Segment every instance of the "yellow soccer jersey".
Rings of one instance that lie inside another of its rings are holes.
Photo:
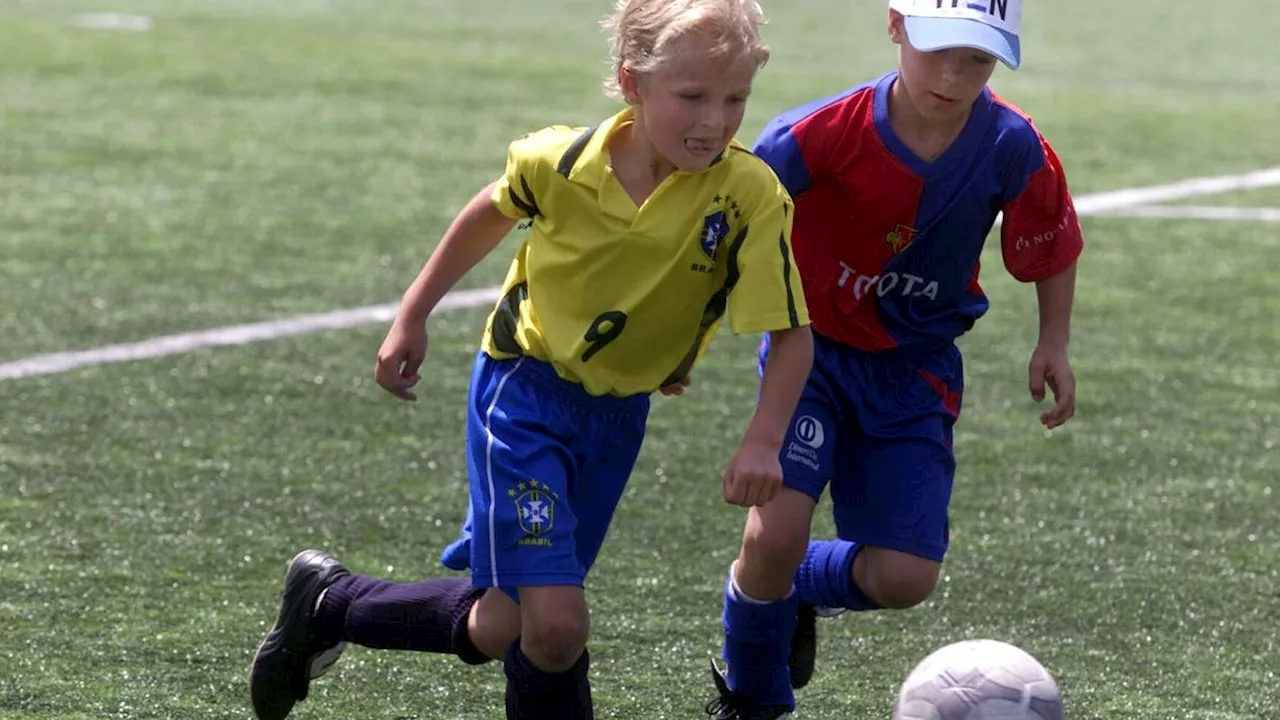
[[[489,319],[482,348],[494,358],[527,355],[550,363],[564,380],[580,383],[591,395],[629,395],[650,392],[687,376],[705,349],[727,309],[733,333],[772,331],[808,325],[808,314],[790,246],[792,201],[770,168],[736,141],[705,171],[672,173],[638,208],[612,172],[606,141],[612,132],[633,120],[627,109],[594,128],[551,127],[526,136],[510,145],[506,171],[494,190],[493,202],[506,217],[531,219],[531,230],[509,269],[501,298]]]

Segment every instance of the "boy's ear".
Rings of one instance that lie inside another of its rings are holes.
[[[618,73],[618,84],[624,101],[631,105],[638,105],[641,99],[640,90],[640,78],[628,68],[624,66],[619,68]]]
[[[907,41],[907,37],[905,29],[905,19],[900,11],[889,9],[887,31],[890,38],[895,44],[902,45]]]

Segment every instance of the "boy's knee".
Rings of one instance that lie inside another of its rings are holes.
[[[865,582],[859,581],[863,591],[885,608],[902,609],[912,607],[923,602],[929,597],[936,585],[940,574],[941,563],[909,554],[878,548],[864,548],[868,555],[867,575]]]
[[[572,667],[581,656],[587,644],[590,628],[589,616],[581,588],[539,588],[535,593],[529,588],[521,588],[521,646],[525,654],[536,666],[547,672],[562,672]]]
[[[912,607],[925,601],[932,592],[936,584],[937,576],[927,577],[918,576],[904,577],[900,576],[883,579],[878,588],[878,602],[886,608],[901,609]]]
[[[585,616],[579,617],[564,614],[541,619],[536,622],[529,623],[522,631],[522,647],[529,658],[542,669],[549,672],[560,672],[568,669],[576,663],[586,646],[589,634],[589,622]]]
[[[520,607],[502,591],[490,588],[472,606],[468,619],[468,636],[474,646],[487,657],[494,659],[502,659],[508,647],[520,635],[521,627]]]
[[[784,488],[780,494],[766,505],[751,509],[743,536],[742,550],[739,560],[739,573],[780,578],[789,582],[804,558],[810,539],[810,526],[814,504],[812,498],[790,488]]]
[[[788,528],[773,526],[750,526],[744,535],[741,557],[739,561],[740,571],[748,570],[754,574],[767,574],[790,579],[803,559],[809,542],[808,528]]]

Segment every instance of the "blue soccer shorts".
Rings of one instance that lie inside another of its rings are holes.
[[[962,358],[954,343],[940,348],[869,353],[815,335],[815,362],[780,453],[785,485],[819,500],[829,483],[838,538],[942,561],[949,543],[949,506],[956,466],[953,450],[953,427],[959,416],[963,386]],[[767,359],[767,339],[760,351],[761,367]]]
[[[471,504],[460,537],[442,553],[442,564],[454,570],[470,569],[474,587],[498,587],[518,600],[517,587],[564,585],[582,586],[605,538],[609,524],[631,474],[642,443],[649,406],[649,396],[590,396],[580,385],[562,380],[550,365],[529,357],[497,361],[481,351],[476,357],[470,388],[466,443]]]

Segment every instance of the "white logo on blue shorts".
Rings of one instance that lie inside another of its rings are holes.
[[[823,424],[811,416],[805,415],[796,419],[794,432],[796,439],[814,449],[821,448],[825,441],[825,434]]]

